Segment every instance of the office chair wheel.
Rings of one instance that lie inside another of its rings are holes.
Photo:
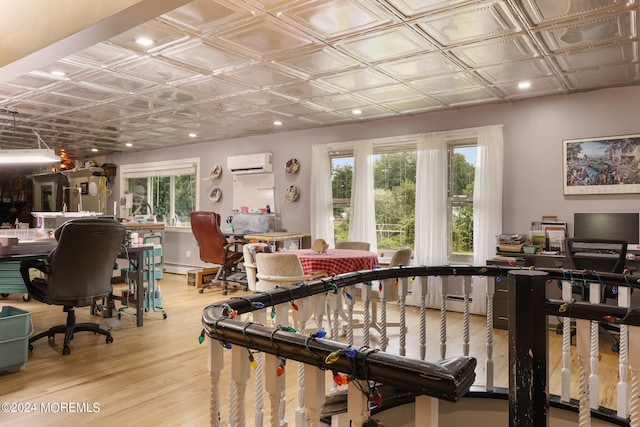
[[[106,336],[106,343],[112,343],[113,341],[113,337],[111,336]]]
[[[30,343],[29,342],[28,349],[29,351],[33,351],[33,345]]]
[[[0,296],[4,297],[2,298],[6,298],[10,295],[7,293],[1,293]]]
[[[199,290],[199,294],[200,292],[201,294],[204,292],[204,288],[200,288]]]
[[[119,312],[117,316],[119,321],[121,318],[121,313]]]
[[[617,344],[613,344],[611,348],[613,352],[618,353],[619,353],[620,348],[619,347],[619,343],[615,343]]]
[[[167,314],[165,313],[163,313],[163,319],[166,319],[167,318]]]
[[[24,302],[28,302],[32,299],[30,294],[24,294],[23,296],[23,300]]]
[[[65,344],[63,347],[62,354],[62,355],[66,355],[70,354],[70,348],[69,346]]]

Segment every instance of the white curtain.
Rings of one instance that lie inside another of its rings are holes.
[[[498,125],[480,129],[478,132],[473,204],[474,214],[474,265],[485,265],[487,260],[495,255],[496,238],[502,231],[502,204],[503,182],[503,147],[502,126]],[[489,278],[473,277],[472,301],[470,308],[471,313],[486,314],[486,282]]]
[[[370,251],[377,252],[376,222],[375,215],[374,180],[373,168],[374,170],[373,142],[367,141],[356,144],[354,148],[354,163],[350,206],[351,210],[348,235],[350,241],[361,241],[370,243]]]
[[[447,242],[447,226],[448,204],[447,196],[448,186],[448,159],[446,139],[444,133],[431,133],[423,137],[417,144],[416,206],[415,213],[415,261],[418,265],[437,266],[446,264],[448,255]],[[428,280],[427,287],[427,306],[439,306],[438,279],[434,277]],[[417,292],[413,292],[407,303],[419,305]]]
[[[333,207],[333,201],[331,179],[331,163],[329,155],[329,149],[327,145],[312,145],[311,168],[310,203],[311,237],[312,241],[321,238],[331,244],[334,240]]]

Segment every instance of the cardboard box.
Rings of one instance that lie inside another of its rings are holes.
[[[187,270],[187,286],[193,286],[196,288],[201,288],[211,282],[215,277],[219,269],[217,266],[213,268],[206,268],[195,270]]]

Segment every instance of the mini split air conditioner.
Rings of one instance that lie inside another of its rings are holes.
[[[227,166],[231,173],[238,174],[263,173],[272,172],[272,153],[256,153],[252,154],[247,154],[227,157]]]

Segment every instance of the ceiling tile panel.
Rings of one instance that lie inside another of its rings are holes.
[[[546,24],[561,21],[580,19],[587,15],[597,13],[608,13],[615,10],[630,8],[633,2],[617,0],[589,0],[585,1],[567,0],[519,0],[517,1],[521,6],[522,10],[534,24]]]
[[[369,105],[369,101],[361,99],[353,94],[334,94],[336,95],[323,96],[311,99],[310,101],[315,105],[322,107],[328,111],[333,110],[341,110],[359,108]]]
[[[435,16],[418,19],[416,25],[436,40],[440,45],[448,47],[462,43],[470,42],[513,34],[521,30],[519,24],[504,2],[498,2],[488,1],[473,6],[439,14]]]
[[[598,68],[605,66],[634,62],[637,62],[638,42],[636,41],[631,43],[606,45],[601,47],[584,49],[585,50],[576,50],[554,55],[551,58],[557,63],[561,70],[567,72],[579,70]]]
[[[406,26],[399,26],[387,30],[368,33],[367,35],[349,39],[335,44],[338,48],[352,55],[362,61],[369,64],[381,61],[395,59],[412,55],[422,52],[434,50],[434,46],[423,37],[419,35]]]
[[[394,22],[391,15],[387,13],[373,2],[352,0],[330,0],[326,1],[314,1],[282,11],[280,15],[283,19],[296,25],[300,28],[310,32],[323,40],[332,40],[360,34],[366,31],[381,28]]]
[[[554,74],[546,60],[540,58],[536,59],[509,63],[496,66],[483,68],[476,70],[477,74],[481,76],[485,80],[490,83],[511,82],[544,77]]]
[[[345,92],[353,92],[394,83],[394,80],[372,69],[359,69],[351,71],[337,74],[332,76],[319,78],[318,81],[325,82]]]
[[[202,34],[210,32],[216,32],[234,25],[253,16],[249,10],[239,5],[232,2],[204,0],[195,0],[162,16],[162,18],[178,24],[187,29],[191,29],[194,34]]]
[[[223,72],[223,75],[237,81],[251,86],[257,89],[288,84],[301,79],[277,70],[273,67],[261,63]]]
[[[155,58],[149,57],[144,57],[139,60],[118,66],[116,69],[131,73],[135,76],[153,81],[157,83],[162,83],[166,84],[188,78],[192,78],[201,75],[188,69],[183,68]]]
[[[195,40],[176,48],[163,52],[160,56],[173,61],[183,67],[197,66],[208,72],[217,72],[234,67],[249,63],[252,60],[245,56],[234,53],[227,49],[212,44],[204,43],[199,40]]]
[[[526,36],[520,35],[494,39],[489,41],[471,44],[451,49],[451,54],[455,56],[467,66],[471,68],[475,68],[503,63],[535,57],[540,55],[533,42]]]
[[[562,25],[558,25],[539,30],[538,34],[550,51],[555,52],[562,50],[591,47],[607,43],[612,43],[624,41],[637,37],[636,30],[636,13],[627,12],[611,15],[600,15],[590,19],[586,19]]]
[[[412,98],[389,102],[384,105],[400,114],[414,114],[437,110],[442,108],[443,104],[427,96],[421,96]]]
[[[474,0],[386,0],[385,2],[405,16],[409,18],[424,14],[431,12],[435,12],[454,8],[462,5],[477,2]]]
[[[458,90],[465,90],[479,85],[479,83],[471,78],[465,72],[459,72],[459,73],[436,76],[412,81],[408,82],[407,85],[421,92],[429,94],[433,94]]]
[[[514,81],[501,83],[497,83],[494,87],[507,96],[506,99],[511,100],[523,99],[535,96],[556,95],[564,94],[563,85],[555,76],[549,76],[548,77],[534,78],[526,80],[532,85],[525,91],[524,91],[518,87],[518,82]]]
[[[617,66],[605,67],[589,70],[579,71],[567,74],[566,78],[570,85],[570,89],[581,88],[592,88],[625,84],[631,84],[638,81],[639,73],[638,64],[623,64]]]
[[[375,68],[384,72],[399,80],[411,80],[428,76],[455,72],[459,70],[458,66],[448,58],[440,52],[433,52],[418,55],[393,61],[385,62],[381,64],[377,64]]]
[[[493,93],[485,89],[479,88],[472,89],[464,90],[435,95],[434,98],[446,105],[455,107],[468,106],[497,100],[497,96]]]
[[[300,74],[305,78],[315,78],[322,75],[340,72],[360,67],[363,65],[350,56],[340,53],[335,49],[328,47],[300,52],[290,56],[285,56],[273,60],[274,63],[280,65]]]
[[[274,57],[279,54],[284,54],[291,51],[312,45],[312,40],[293,30],[283,26],[277,21],[267,16],[259,16],[246,24],[232,29],[220,34],[215,37],[242,51],[247,52],[255,58],[262,59],[269,59]]]

